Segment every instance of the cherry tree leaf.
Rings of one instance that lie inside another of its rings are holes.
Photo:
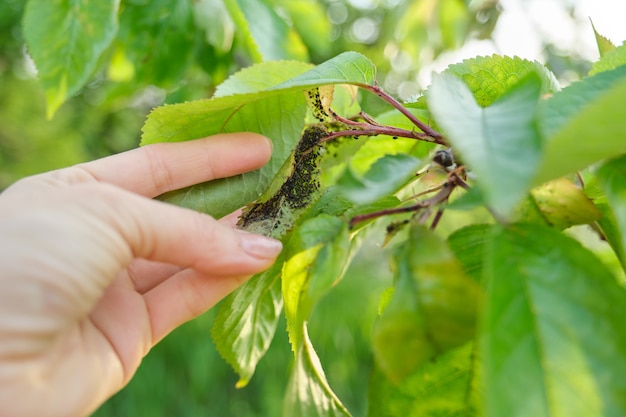
[[[585,194],[582,190],[566,178],[559,178],[541,185],[531,190],[529,196],[517,209],[519,220],[529,222],[538,222],[549,225],[562,230],[574,225],[589,224],[601,219],[602,214],[594,204]]]
[[[405,154],[398,154],[394,155],[386,155],[378,159],[370,168],[362,178],[357,177],[349,167],[341,178],[339,178],[337,185],[341,193],[351,201],[357,204],[366,204],[371,203],[379,199],[393,194],[410,181],[415,178],[415,174],[423,163],[420,160]]]
[[[284,399],[283,416],[316,417],[350,417],[350,413],[333,391],[327,381],[319,359],[308,337],[305,325],[304,329],[302,344],[295,353],[295,359]]]
[[[308,106],[302,92],[323,85],[342,83],[347,84],[370,84],[374,82],[375,71],[370,60],[359,54],[348,51],[309,70],[300,63],[285,61],[281,68],[281,77],[269,77],[265,81],[264,74],[271,64],[260,64],[239,73],[219,91],[225,95],[209,99],[159,107],[150,114],[143,128],[142,145],[160,142],[171,142],[189,140],[224,132],[248,131],[261,133],[273,141],[274,149],[271,161],[259,170],[241,175],[197,185],[165,194],[161,198],[169,202],[221,217],[257,198],[267,187],[292,151],[302,134]],[[282,78],[283,82],[275,85]]]
[[[594,25],[592,21],[591,22],[599,52],[601,57],[610,51],[617,47],[607,38],[598,32]]]
[[[29,0],[26,6],[23,19],[24,36],[28,44],[29,52],[36,64],[39,78],[44,87],[47,104],[47,115],[50,119],[60,106],[70,97],[83,88],[96,69],[101,57],[111,44],[118,30],[118,16],[119,0],[103,0],[95,2],[73,2],[58,0]]]
[[[286,261],[283,266],[282,279],[282,288],[289,338],[296,358],[285,398],[283,415],[314,416],[349,416],[348,412],[329,386],[318,358],[308,337],[306,323],[317,301],[342,277],[350,257],[350,243],[347,224],[337,218],[322,214],[304,222],[295,230],[285,249]]]
[[[259,361],[264,355],[273,339],[283,304],[280,280],[282,264],[284,259],[281,255],[271,268],[251,278],[221,303],[213,325],[211,335],[220,354],[233,368],[240,378],[236,385],[240,388],[248,384],[253,375]]]
[[[435,77],[427,93],[429,107],[439,126],[443,128],[451,144],[478,179],[478,184],[488,205],[502,216],[509,216],[514,208],[530,189],[532,179],[540,160],[541,140],[535,119],[535,115],[541,89],[541,80],[537,75],[531,73],[488,107],[482,107],[477,103],[468,87],[457,77],[445,74]]]
[[[420,225],[411,225],[408,240],[398,247],[394,255],[394,267],[397,279],[394,293],[374,328],[373,341],[373,348],[377,366],[393,383],[399,383],[436,355],[463,344],[473,337],[481,294],[480,286],[465,274],[461,265],[455,258],[444,241],[432,232]]]
[[[541,79],[541,94],[554,93],[560,89],[558,82],[553,74],[543,65],[536,61],[531,61],[515,57],[494,55],[490,56],[481,56],[465,60],[460,63],[451,65],[443,73],[453,75],[463,80],[473,95],[479,106],[486,107],[493,103],[529,74],[535,74]]]
[[[246,46],[250,55],[255,62],[288,59],[308,60],[308,56],[306,48],[300,37],[287,23],[284,18],[279,16],[271,3],[266,0],[225,0],[225,5],[237,28],[237,32]]]
[[[478,416],[478,403],[480,399],[475,387],[477,383],[474,370],[475,362],[473,355],[473,343],[469,343],[460,347],[437,356],[425,364],[410,375],[400,384],[395,384],[388,380],[382,372],[375,368],[370,379],[368,394],[368,415],[379,417],[422,416],[440,416],[469,417]]]
[[[295,229],[284,250],[286,254],[286,261],[283,267],[282,291],[285,302],[285,312],[287,319],[287,326],[294,351],[298,350],[303,344],[303,324],[308,318],[317,302],[342,276],[350,256],[350,244],[347,224],[336,217],[321,214],[308,220]]]
[[[606,193],[606,197],[609,204],[609,208],[606,214],[611,216],[618,229],[608,239],[616,250],[618,257],[623,263],[626,258],[626,253],[623,252],[626,247],[626,156],[622,156],[604,163],[597,171],[597,176],[599,181]],[[605,228],[609,225],[604,225]]]
[[[626,331],[622,323],[626,314],[626,290],[618,284],[614,276],[595,256],[576,241],[551,228],[534,224],[520,224],[506,228],[496,227],[488,246],[484,270],[488,294],[483,311],[480,355],[482,364],[485,416],[534,416],[538,417],[593,416],[620,416],[626,414],[626,382],[623,377],[626,372]]]
[[[599,60],[594,63],[588,75],[594,75],[606,71],[610,70],[626,65],[626,44],[624,44],[604,52]]]
[[[605,159],[615,157],[626,152],[626,124],[621,107],[626,90],[626,66],[583,79],[556,94],[542,105],[540,110],[542,131],[545,137],[543,155],[532,183],[537,184],[575,172]]]
[[[490,231],[493,225],[483,224],[473,224],[457,230],[450,235],[447,241],[450,248],[453,253],[462,266],[465,273],[476,281],[482,284],[482,274],[486,244],[490,239]]]

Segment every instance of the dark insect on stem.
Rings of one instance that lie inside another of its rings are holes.
[[[456,164],[454,156],[451,149],[450,148],[446,149],[442,149],[436,151],[432,159],[433,161],[442,167],[446,170],[452,169],[456,168]]]

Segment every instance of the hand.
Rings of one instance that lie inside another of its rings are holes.
[[[190,142],[152,145],[107,158],[21,180],[0,195],[0,416],[80,416],[89,414],[128,382],[151,347],[176,327],[206,311],[252,275],[269,267],[281,249],[280,242],[240,231],[209,216],[150,199],[164,192],[216,178],[230,176],[258,168],[270,158],[271,143],[257,134],[227,134]]]

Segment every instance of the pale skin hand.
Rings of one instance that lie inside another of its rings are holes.
[[[97,161],[28,178],[17,183],[0,195],[0,416],[83,416],[89,414],[127,383],[150,348],[177,326],[204,312],[254,274],[270,267],[281,248],[277,241],[235,230],[232,226],[202,214],[150,199],[170,190],[259,168],[270,158],[271,146],[267,139],[255,134],[229,134],[183,143],[153,145]]]

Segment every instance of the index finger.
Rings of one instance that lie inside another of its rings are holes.
[[[109,157],[78,165],[74,167],[83,171],[97,181],[112,184],[147,197],[155,197],[166,192],[214,179],[227,177],[254,170],[264,165],[270,159],[272,148],[271,142],[262,135],[254,133],[231,133],[215,135],[202,139],[184,142],[153,144]]]

